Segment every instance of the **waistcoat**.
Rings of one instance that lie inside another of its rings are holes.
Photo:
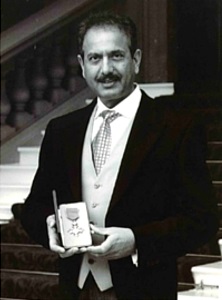
[[[91,140],[94,116],[93,112],[85,136],[82,155],[82,192],[83,200],[86,204],[90,222],[99,227],[105,227],[105,219],[112,195],[119,169],[124,151],[132,125],[128,126],[121,138],[121,142],[117,143],[113,149],[108,159],[102,169],[98,176],[96,174],[93,162],[91,144]],[[97,260],[90,258],[90,254],[84,254],[79,276],[78,285],[81,289],[82,288],[90,270],[100,290],[103,291],[113,286],[111,276],[109,265],[107,260]],[[93,235],[93,244],[97,245],[102,243],[104,237]]]

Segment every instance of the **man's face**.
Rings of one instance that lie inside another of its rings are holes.
[[[139,69],[141,58],[141,52],[138,48],[132,57],[129,47],[129,40],[126,34],[117,27],[115,26],[107,26],[103,27],[93,27],[88,30],[84,38],[83,45],[84,60],[79,54],[78,59],[83,71],[83,75],[89,86],[107,107],[113,107],[130,94],[134,90],[133,82],[134,84],[135,74],[139,73]]]

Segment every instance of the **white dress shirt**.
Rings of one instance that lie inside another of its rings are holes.
[[[111,152],[112,150],[121,138],[121,137],[129,126],[133,123],[141,98],[141,90],[140,90],[138,85],[137,84],[134,90],[127,98],[122,101],[112,109],[107,108],[101,101],[98,97],[97,102],[92,134],[92,140],[93,140],[97,133],[103,121],[103,117],[99,116],[102,111],[107,110],[114,110],[114,111],[119,113],[120,115],[115,121],[110,123],[111,129],[112,141],[111,148]]]

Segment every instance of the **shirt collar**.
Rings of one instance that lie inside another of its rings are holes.
[[[122,115],[122,116],[130,119],[134,117],[140,103],[141,98],[142,94],[138,84],[135,84],[136,87],[135,88],[132,93],[123,100],[113,108],[111,109],[107,108],[102,102],[98,96],[97,101],[97,106],[95,116],[96,119],[102,111],[107,110],[114,110]]]

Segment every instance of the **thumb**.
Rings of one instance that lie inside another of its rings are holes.
[[[49,216],[48,216],[46,221],[48,226],[51,228],[55,226],[55,215],[51,215]]]

